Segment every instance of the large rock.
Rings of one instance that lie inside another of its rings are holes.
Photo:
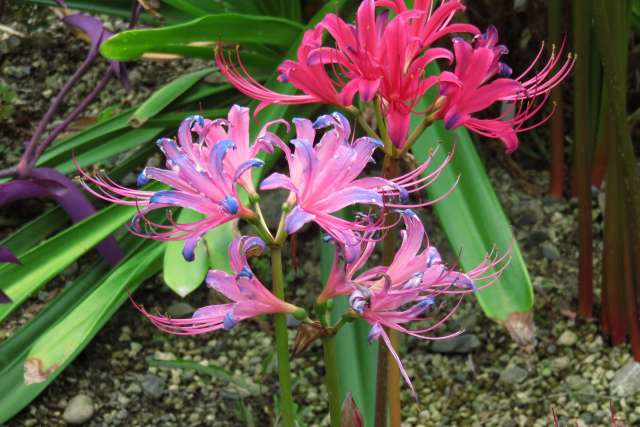
[[[69,401],[64,411],[63,416],[64,421],[70,424],[82,424],[89,420],[94,415],[94,408],[92,399],[88,396],[83,394],[79,394],[69,400]]]
[[[631,360],[617,371],[610,384],[610,390],[612,394],[624,397],[630,396],[636,393],[640,392],[640,363]]]

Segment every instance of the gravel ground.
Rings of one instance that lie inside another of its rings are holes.
[[[447,328],[465,327],[467,334],[448,345],[409,340],[404,362],[418,393],[417,402],[403,389],[404,426],[551,426],[551,411],[554,407],[562,425],[608,426],[610,400],[615,404],[618,416],[629,425],[640,425],[640,396],[637,392],[623,398],[611,395],[610,388],[616,374],[630,359],[628,346],[611,348],[598,333],[597,324],[575,319],[577,276],[576,208],[574,201],[550,202],[543,197],[548,176],[535,158],[544,135],[535,134],[527,142],[532,147],[515,156],[515,162],[527,165],[525,170],[515,169],[514,161],[498,154],[495,144],[480,145],[491,178],[513,223],[535,286],[537,346],[531,354],[518,349],[503,328],[483,317],[476,302],[470,298]],[[270,425],[278,383],[273,360],[273,341],[268,321],[248,321],[228,332],[196,337],[174,337],[155,330],[128,302],[66,371],[39,398],[6,425],[13,426],[65,425],[65,418],[86,416],[88,426],[205,426]],[[70,36],[65,28],[40,8],[13,10],[1,21],[30,35],[23,39],[0,35],[0,83],[17,93],[7,113],[0,112],[0,166],[15,163],[20,153],[20,141],[25,140],[64,80],[83,57],[86,47]],[[296,400],[306,425],[328,425],[320,346],[315,343],[306,353],[292,360]],[[114,83],[86,115],[92,119],[111,105],[117,111],[137,103],[163,82],[201,63],[185,62],[140,64],[130,67],[134,91],[128,95]],[[316,234],[309,232],[301,236],[298,272],[289,274],[291,299],[301,303],[310,302],[313,288],[318,290]],[[146,307],[183,315],[213,298],[204,289],[182,302],[156,278],[147,282],[134,297]],[[231,379],[183,370],[149,365],[148,358],[162,360],[185,359],[223,368],[232,375]],[[0,210],[3,232],[42,210],[42,203],[30,201]],[[34,312],[53,295],[65,276],[45,289],[27,311]],[[601,252],[602,215],[596,203],[594,213],[596,255]],[[432,241],[443,246],[445,240],[429,219]],[[17,317],[0,327],[0,340],[20,321]],[[87,75],[87,81],[97,80],[102,67]],[[264,265],[255,266],[259,276]],[[70,106],[79,98],[73,94]],[[598,272],[601,260],[595,259]]]

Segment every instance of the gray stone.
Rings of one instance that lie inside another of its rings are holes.
[[[557,344],[561,346],[572,346],[576,344],[578,338],[576,334],[570,330],[565,330],[560,336],[557,340]]]
[[[5,73],[10,76],[16,78],[23,78],[29,76],[31,73],[31,67],[29,66],[8,66],[4,67],[4,73]]]
[[[547,259],[551,261],[555,261],[561,258],[561,255],[559,251],[556,246],[551,243],[547,242],[546,242],[541,245],[542,255]]]
[[[563,356],[562,357],[558,357],[551,360],[550,365],[550,366],[555,372],[560,371],[565,369],[570,366],[570,361],[569,357]]]
[[[92,398],[83,394],[79,394],[70,399],[64,411],[63,416],[64,421],[70,424],[82,424],[89,420],[94,415],[94,408]]]
[[[528,372],[527,370],[516,365],[511,365],[506,368],[500,375],[500,380],[505,383],[514,385],[523,382],[528,376]]]
[[[151,374],[147,374],[143,379],[141,384],[145,395],[154,398],[158,398],[162,396],[164,392],[165,388],[165,381],[161,378],[155,375]]]
[[[142,391],[142,389],[140,385],[136,383],[130,383],[125,391],[126,394],[140,394]]]
[[[188,317],[192,315],[195,310],[196,309],[186,302],[174,302],[168,307],[167,312],[168,315],[173,318],[179,318]]]
[[[531,249],[539,245],[548,239],[548,235],[545,232],[541,231],[533,231],[527,238],[524,244],[525,248],[530,249]]]
[[[433,341],[430,348],[433,352],[440,353],[453,353],[464,354],[469,353],[477,349],[482,345],[480,341],[474,334],[464,334],[452,338]]]
[[[624,397],[630,396],[639,392],[640,392],[640,363],[631,360],[617,371],[610,384],[610,390],[612,394]]]

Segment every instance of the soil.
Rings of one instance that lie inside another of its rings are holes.
[[[631,357],[627,345],[612,348],[599,333],[597,322],[576,319],[577,271],[576,203],[572,198],[554,202],[545,197],[548,179],[545,129],[538,129],[523,141],[524,149],[512,157],[504,156],[498,144],[480,140],[478,147],[522,249],[534,285],[537,344],[533,352],[526,352],[513,342],[504,328],[484,317],[476,301],[471,297],[441,333],[465,327],[467,336],[478,340],[465,354],[437,353],[432,343],[409,339],[403,361],[418,393],[417,400],[403,387],[403,426],[552,426],[552,408],[557,414],[561,425],[609,426],[609,404],[613,401],[618,416],[628,425],[640,425],[640,394],[621,399],[610,395],[609,386],[614,375]],[[268,322],[261,320],[244,322],[230,331],[196,337],[178,337],[159,332],[127,302],[85,350],[46,391],[6,425],[10,427],[65,425],[62,415],[70,400],[79,393],[91,397],[96,411],[85,426],[206,426],[270,425],[278,383],[273,360],[273,340]],[[1,22],[29,35],[16,41],[0,33],[1,63],[0,83],[17,93],[0,129],[0,167],[15,163],[22,146],[58,88],[87,51],[46,9],[33,7],[8,8]],[[134,91],[128,95],[114,83],[85,114],[90,120],[110,107],[117,112],[142,100],[157,86],[200,64],[192,61],[163,63],[139,63],[130,67]],[[328,425],[321,348],[317,343],[292,361],[295,396],[304,425]],[[317,230],[310,228],[298,238],[298,271],[289,273],[288,297],[300,304],[309,303],[319,288]],[[133,297],[149,309],[163,311],[182,302],[198,308],[213,297],[203,288],[183,301],[164,286],[160,276],[146,282]],[[163,360],[186,359],[222,368],[231,374],[232,380],[185,370],[150,366],[149,358]],[[3,233],[43,210],[40,201],[28,201],[0,209]],[[594,193],[595,254],[602,253],[602,213]],[[444,248],[446,241],[429,212],[424,213],[431,240]],[[58,280],[45,288],[33,304],[45,302],[65,280]],[[17,317],[0,327],[0,340],[21,322]],[[256,274],[266,279],[266,265],[256,264]],[[87,75],[87,83],[99,79],[99,70]],[[600,271],[601,259],[595,258],[595,271]],[[449,253],[448,262],[456,261]],[[79,98],[72,96],[69,105]]]

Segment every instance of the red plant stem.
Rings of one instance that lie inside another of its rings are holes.
[[[609,246],[603,249],[613,255],[608,258],[606,283],[603,285],[607,287],[607,309],[610,326],[610,337],[613,345],[618,345],[624,342],[626,334],[625,297],[623,254],[624,246],[623,241],[625,232],[623,228],[623,210],[619,169],[615,163],[615,156],[614,161],[609,170],[607,177],[607,201],[605,215],[609,222],[605,226],[605,234],[609,235]]]
[[[98,46],[93,44],[86,58],[64,85],[39,123],[35,131],[27,145],[26,149],[17,167],[17,172],[20,177],[27,177],[35,160],[35,155],[37,148],[38,141],[55,114],[59,109],[68,94],[79,80],[88,70],[98,56]]]
[[[638,318],[637,296],[636,289],[638,282],[634,283],[634,267],[632,263],[632,248],[629,234],[623,233],[623,246],[624,250],[623,257],[623,275],[625,298],[626,312],[632,351],[635,360],[640,362],[640,326]],[[629,221],[629,217],[627,211],[622,211],[625,226]],[[635,269],[637,275],[638,269],[637,264]]]
[[[551,119],[551,158],[550,173],[549,194],[551,198],[558,199],[562,199],[564,184],[564,140],[565,136],[564,127],[563,100],[563,93],[561,87],[556,87],[551,93],[551,98],[556,107],[555,111]],[[560,32],[563,7],[563,0],[549,0],[548,5],[548,23],[549,45],[552,46],[560,42]]]
[[[390,427],[401,427],[400,392],[401,381],[399,371],[385,346],[379,345],[376,391],[375,422],[375,427],[386,427],[387,423],[386,409],[389,404]],[[390,265],[393,260],[396,249],[396,233],[392,229],[387,231],[383,241],[383,247],[382,260],[384,265]],[[399,159],[389,156],[385,156],[383,166],[383,176],[388,179],[396,178],[400,173]],[[389,336],[392,344],[397,351],[399,338],[396,332],[387,328],[386,332]],[[387,214],[384,223],[388,225],[396,222],[395,214]]]
[[[579,269],[579,314],[589,319],[592,315],[593,306],[592,217],[591,209],[590,168],[590,149],[592,141],[592,133],[590,129],[588,103],[590,98],[589,83],[589,53],[593,47],[590,42],[591,6],[591,0],[584,0],[579,3],[573,2],[574,47],[581,60],[576,62],[574,76],[574,119],[576,188],[578,196]]]
[[[551,164],[549,190],[550,197],[556,199],[561,199],[563,195],[564,181],[564,170],[565,166],[564,157],[564,134],[563,101],[562,88],[557,87],[551,92],[551,98],[556,105],[556,110],[551,119]]]

